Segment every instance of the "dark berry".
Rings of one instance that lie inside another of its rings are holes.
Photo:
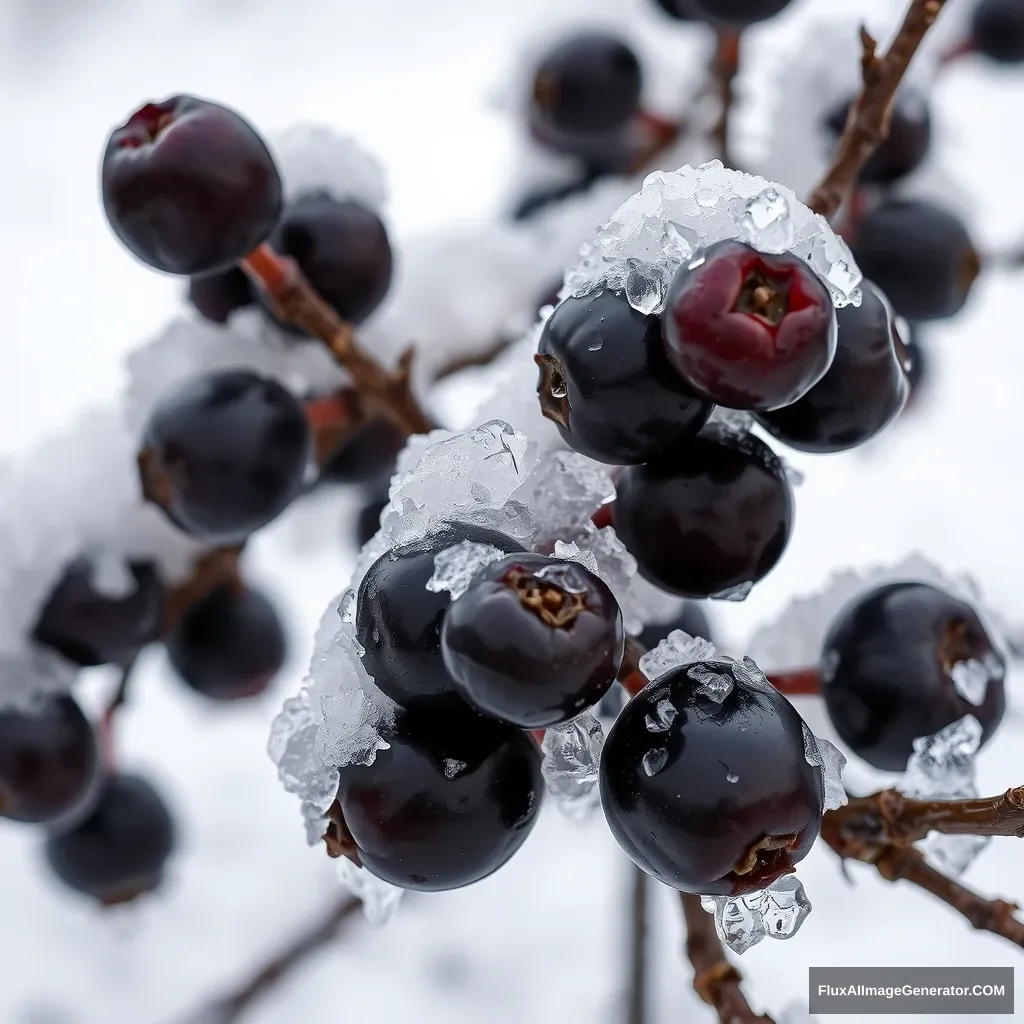
[[[105,213],[115,234],[140,260],[161,271],[185,275],[206,274],[236,263],[268,238],[282,211],[282,184],[272,156],[256,130],[233,110],[192,96],[177,96],[144,105],[109,136],[102,162],[102,195]]]
[[[672,631],[680,630],[695,638],[701,638],[714,643],[711,626],[707,615],[701,605],[692,601],[687,601],[674,619],[666,623],[647,625],[637,638],[645,651],[651,650],[659,645]]]
[[[481,712],[530,730],[564,723],[596,704],[615,681],[623,655],[624,635],[620,608],[605,582],[582,566],[536,554],[514,554],[493,563],[477,574],[468,589],[447,609],[441,636],[441,648],[445,666],[466,701]]]
[[[908,371],[909,358],[895,324],[892,308],[882,293],[869,282],[862,284],[863,300],[859,307],[849,305],[837,311],[838,337],[836,356],[825,376],[794,404],[773,412],[760,414],[759,421],[771,434],[791,447],[810,452],[835,452],[850,449],[872,438],[894,419],[902,409],[909,393]]]
[[[1005,665],[973,607],[941,589],[924,583],[908,582],[884,585],[854,600],[834,619],[824,643],[820,669],[822,697],[834,728],[851,750],[873,766],[888,771],[905,771],[916,738],[929,736],[970,714],[983,726],[983,740],[988,739],[1001,721],[1005,707],[1004,684]],[[954,674],[975,669],[988,675],[977,705],[963,696],[954,681]]]
[[[148,782],[136,776],[117,774],[106,779],[97,803],[87,818],[68,830],[51,835],[46,841],[46,856],[51,869],[65,885],[106,905],[126,903],[157,888],[163,879],[164,866],[175,845],[175,827],[169,811],[162,798]]]
[[[361,324],[379,307],[390,287],[393,267],[392,250],[384,224],[375,212],[355,200],[338,200],[323,191],[304,195],[287,204],[281,219],[270,240],[275,250],[294,259],[309,282],[343,319],[354,324]],[[303,333],[296,325],[278,322],[283,329],[294,334]]]
[[[34,640],[56,650],[66,658],[82,667],[91,667],[106,664],[127,664],[147,645],[160,638],[164,622],[165,594],[155,566],[149,562],[131,562],[128,567],[134,582],[133,589],[122,596],[110,596],[97,590],[93,582],[93,566],[88,558],[80,558],[71,563],[45,603],[35,626]]]
[[[80,805],[93,787],[99,768],[98,746],[94,730],[74,700],[67,695],[38,695],[24,706],[6,708],[0,712],[0,816],[23,822],[40,823],[54,821]]]
[[[380,517],[388,502],[388,497],[373,499],[361,509],[357,515],[356,526],[356,541],[361,549],[380,530]]]
[[[929,363],[931,356],[925,354],[924,347],[920,342],[912,338],[906,345],[908,368],[907,372],[909,392],[906,408],[921,400],[923,394],[927,391],[930,374]]]
[[[286,657],[286,641],[282,625],[274,607],[263,594],[249,587],[226,585],[215,590],[191,606],[180,619],[166,641],[170,663],[182,680],[195,691],[213,699],[229,701],[257,695],[264,691],[280,669]]]
[[[526,221],[549,207],[590,189],[600,175],[595,168],[587,168],[570,181],[560,185],[540,187],[529,192],[520,199],[513,211],[511,219],[515,222]]]
[[[398,454],[405,445],[406,438],[390,421],[379,419],[369,423],[335,452],[321,468],[320,479],[327,482],[345,484],[371,482],[383,472],[391,470]]]
[[[631,48],[619,38],[604,33],[588,32],[563,41],[540,61],[533,81],[533,106],[536,117],[547,127],[570,136],[602,135],[621,129],[634,117],[639,108],[642,85],[642,74],[639,60]]]
[[[740,437],[712,424],[659,462],[627,468],[619,478],[613,514],[614,527],[629,552],[637,559],[640,573],[652,583],[672,593],[691,598],[708,598],[757,583],[778,563],[788,543],[794,515],[794,501],[791,487],[781,462],[762,441],[750,435]]]
[[[659,318],[635,311],[624,296],[605,290],[580,298],[563,300],[546,323],[539,342],[537,360],[541,372],[538,388],[543,414],[556,423],[565,442],[586,456],[608,463],[633,465],[672,450],[704,426],[712,406],[695,395],[673,370],[666,357]]]
[[[676,0],[680,6],[689,10],[692,17],[715,25],[739,28],[775,17],[790,4],[790,0]]]
[[[694,669],[732,675],[730,663],[711,662],[682,666],[639,692],[619,715],[606,738],[600,765],[600,786],[603,809],[614,838],[638,866],[668,886],[691,893],[734,896],[766,887],[805,857],[818,834],[823,811],[824,789],[821,769],[806,762],[802,718],[774,687],[748,685],[738,679],[720,704],[704,693]]]
[[[370,767],[352,766],[342,770],[339,797],[341,821],[333,824],[327,838],[330,849],[332,834],[374,875],[410,890],[437,891],[458,888],[483,879],[503,866],[518,850],[534,826],[544,798],[538,746],[528,734],[510,725],[464,712],[438,714],[418,712],[401,714],[393,734],[386,735],[390,748],[379,751]]]
[[[656,6],[666,14],[676,20],[685,21],[691,21],[696,20],[697,16],[689,7],[689,0],[654,0]]]
[[[254,297],[252,286],[245,272],[235,267],[229,269],[201,276],[192,276],[189,281],[188,297],[190,302],[203,317],[215,323],[224,324],[236,310],[247,307],[253,303]]]
[[[793,403],[804,394],[826,373],[836,348],[836,320],[829,291],[805,262],[790,254],[766,255],[739,241],[727,240],[707,248],[696,261],[681,266],[670,286],[661,318],[668,360],[693,390],[710,400],[732,408],[769,410]]]
[[[971,40],[975,51],[998,63],[1013,64],[1024,62],[1024,4],[1019,0],[979,0],[973,9],[971,24]]]
[[[506,554],[522,552],[522,547],[512,539],[492,530],[453,522],[427,538],[391,549],[377,560],[367,572],[358,590],[355,621],[357,638],[364,649],[363,662],[378,688],[403,708],[465,708],[465,704],[445,668],[441,652],[441,628],[452,598],[448,589],[428,590],[427,585],[435,574],[435,555],[463,542],[492,546]]]
[[[951,317],[962,308],[980,271],[980,260],[966,229],[959,217],[927,201],[888,199],[864,216],[852,245],[853,254],[862,273],[887,295],[898,313],[911,320],[926,321]]]
[[[240,541],[278,516],[301,491],[312,452],[311,433],[301,403],[279,383],[245,370],[225,370],[190,379],[159,404],[150,417],[140,461],[145,497],[159,505],[173,522],[186,532],[212,543],[226,544]]]
[[[888,136],[875,150],[861,168],[860,182],[883,185],[891,183],[915,170],[927,156],[931,140],[931,119],[927,101],[920,93],[903,90],[897,96],[892,109],[892,118]],[[845,127],[850,104],[845,102],[825,120],[835,141],[840,137]]]

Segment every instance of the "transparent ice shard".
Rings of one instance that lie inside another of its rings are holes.
[[[453,779],[457,777],[460,773],[466,769],[468,763],[452,758],[446,758],[444,761],[444,773],[446,778]]]
[[[645,725],[648,731],[652,733],[667,733],[678,716],[678,711],[669,699],[665,698],[658,702],[653,713],[646,716]]]
[[[742,954],[766,937],[782,940],[793,938],[813,909],[802,884],[794,875],[787,875],[778,879],[765,889],[734,898],[721,896],[705,896],[701,898],[703,908],[715,916],[716,931],[721,941],[737,954]]]
[[[808,764],[821,768],[824,788],[824,810],[833,810],[848,803],[848,797],[841,777],[847,763],[847,758],[838,748],[829,741],[814,734],[806,722],[802,722],[805,758]]]
[[[643,755],[642,762],[642,766],[645,773],[648,777],[653,777],[663,770],[668,760],[668,752],[667,748],[661,747],[656,747],[649,750]]]
[[[648,680],[655,681],[684,665],[711,660],[716,654],[714,645],[705,639],[693,637],[679,629],[673,631],[655,647],[640,658],[639,669]]]
[[[794,242],[795,230],[788,200],[777,187],[769,186],[747,202],[741,223],[744,241],[760,251],[767,253],[782,253],[787,251]]]
[[[607,468],[575,452],[558,451],[540,460],[516,496],[533,509],[537,531],[536,540],[570,539],[574,533],[589,523],[591,518],[601,507],[614,499],[615,489]]]
[[[1000,659],[988,652],[981,659],[973,658],[952,665],[950,673],[955,689],[968,701],[976,706],[981,706],[985,700],[989,683],[1002,683],[1005,673],[1005,667]]]
[[[746,436],[752,429],[754,422],[753,414],[745,411],[728,409],[717,405],[712,412],[708,422],[723,430],[727,434],[737,438]]]
[[[697,684],[698,692],[709,699],[720,704],[729,696],[733,689],[734,683],[733,662],[722,660],[703,662],[692,665],[688,670],[688,677],[693,683]]]
[[[394,916],[405,890],[379,878],[364,868],[360,868],[345,856],[336,859],[338,874],[343,886],[361,901],[366,919],[371,925],[381,926],[387,923]]]
[[[574,541],[570,542],[557,541],[554,547],[554,557],[567,561],[576,562],[582,565],[594,574],[598,574],[598,566],[597,559],[593,551],[583,547]]]
[[[753,581],[746,581],[738,585],[718,593],[711,595],[711,599],[738,603],[746,600],[753,588]]]
[[[587,711],[569,722],[544,730],[542,772],[548,789],[560,811],[572,820],[580,820],[590,814],[599,803],[600,798],[598,789],[599,765],[604,736],[601,724],[591,712]]]
[[[504,551],[491,545],[467,541],[463,541],[436,554],[434,558],[435,571],[426,585],[427,590],[436,593],[448,590],[453,600],[461,597],[469,587],[473,579],[482,569],[506,556]]]

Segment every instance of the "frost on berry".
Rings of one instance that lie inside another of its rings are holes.
[[[767,888],[736,898],[720,896],[705,896],[700,899],[706,912],[714,914],[718,938],[735,953],[742,954],[766,937],[782,940],[793,938],[811,911],[812,907],[801,882],[794,875],[787,875],[778,879]]]
[[[548,789],[560,811],[572,820],[583,820],[601,803],[598,785],[600,756],[604,738],[602,726],[593,713],[587,711],[568,722],[545,730],[542,747],[543,751],[542,772]]]
[[[566,272],[562,296],[582,296],[602,287],[624,292],[633,307],[644,314],[661,313],[670,281],[678,268],[712,244],[735,238],[766,252],[789,252],[805,261],[829,289],[836,307],[860,303],[860,276],[850,250],[825,219],[804,206],[790,189],[754,175],[727,169],[717,160],[695,167],[685,166],[674,172],[654,172],[646,178],[642,189],[619,207],[593,240],[582,248],[580,261]]]
[[[469,587],[475,575],[481,570],[493,562],[505,557],[505,552],[491,545],[467,541],[463,541],[434,555],[434,573],[426,585],[427,590],[435,593],[445,591],[449,592],[453,600],[461,597]]]
[[[694,638],[682,630],[676,628],[664,640],[641,657],[639,663],[640,670],[649,681],[656,681],[681,666],[697,662],[705,662],[715,658],[716,650],[711,642],[702,638]]]

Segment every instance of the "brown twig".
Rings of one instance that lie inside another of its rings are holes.
[[[259,968],[233,992],[218,999],[199,1011],[182,1020],[182,1024],[234,1024],[256,1002],[295,968],[334,939],[344,924],[356,915],[362,905],[356,897],[346,896],[337,902],[333,909],[325,917]]]
[[[628,959],[629,966],[626,1011],[626,1024],[647,1024],[647,943],[648,893],[647,874],[637,866],[631,864],[631,906]]]
[[[807,668],[765,673],[768,679],[776,689],[787,696],[807,696],[820,694],[820,680],[817,668]]]
[[[116,757],[114,751],[114,722],[118,711],[127,701],[137,657],[122,665],[118,683],[104,708],[97,725],[98,743],[103,763],[108,770],[112,770],[116,764]]]
[[[738,31],[723,28],[717,31],[716,47],[711,69],[712,77],[720,102],[720,110],[713,132],[721,161],[728,167],[732,167],[730,140],[730,120],[734,99],[734,83],[740,66],[741,35]]]
[[[412,391],[410,375],[413,353],[411,347],[404,352],[393,370],[385,369],[358,344],[353,325],[341,319],[332,307],[322,299],[305,278],[294,261],[276,252],[265,242],[242,261],[241,266],[265,293],[272,304],[279,319],[299,326],[308,334],[322,341],[332,353],[336,361],[351,374],[361,395],[378,407],[380,412],[407,434],[427,433],[436,426],[422,409]]]
[[[904,20],[887,53],[882,58],[876,55],[876,42],[865,29],[861,29],[863,88],[851,107],[844,130],[839,140],[830,166],[808,201],[808,206],[815,212],[830,218],[839,210],[852,190],[864,163],[889,133],[893,100],[910,64],[927,32],[939,14],[946,0],[911,0]]]
[[[693,988],[700,998],[717,1012],[721,1024],[774,1024],[771,1017],[756,1014],[749,1005],[741,987],[742,975],[728,960],[715,928],[714,917],[703,910],[699,896],[679,893],[687,931],[686,954],[694,969]]]

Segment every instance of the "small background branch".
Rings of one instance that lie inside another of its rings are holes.
[[[630,909],[628,962],[629,966],[626,1018],[627,1024],[647,1024],[647,988],[648,984],[647,957],[648,903],[648,875],[638,867],[631,865],[631,905]]]
[[[730,142],[730,124],[732,109],[735,100],[734,85],[740,66],[741,34],[736,30],[721,29],[717,31],[715,55],[712,64],[712,77],[720,102],[720,109],[718,119],[713,130],[713,135],[718,148],[718,154],[724,165],[733,168],[733,163]]]

